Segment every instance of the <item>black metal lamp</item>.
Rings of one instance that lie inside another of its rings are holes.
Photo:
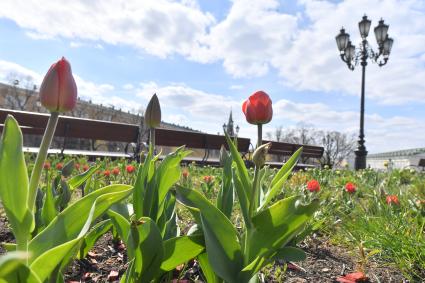
[[[345,50],[347,47],[349,40],[349,34],[345,33],[345,29],[343,28],[341,28],[340,32],[336,37],[337,46],[340,52],[341,53],[345,52]]]
[[[367,17],[365,14],[362,19],[359,23],[359,29],[361,37],[364,39],[368,36],[370,30],[371,22]]]
[[[384,24],[384,20],[382,18],[379,22],[378,26],[374,28],[374,31],[377,42],[379,46],[383,46],[382,45],[387,37],[387,34],[389,27],[388,25]]]
[[[365,73],[368,59],[370,59],[380,67],[384,66],[388,61],[393,43],[393,39],[388,36],[389,25],[388,27],[381,18],[378,25],[374,29],[375,36],[378,43],[378,52],[373,51],[367,40],[372,22],[365,15],[358,24],[360,33],[362,40],[358,48],[353,45],[349,39],[348,33],[342,28],[336,37],[336,41],[340,56],[350,70],[354,70],[359,63],[362,67],[362,79],[361,92],[360,115],[360,131],[357,150],[355,152],[355,169],[365,169],[367,152],[365,145],[364,133],[365,91]]]

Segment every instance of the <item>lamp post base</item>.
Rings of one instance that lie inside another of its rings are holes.
[[[355,170],[365,169],[366,167],[366,161],[367,151],[363,149],[359,149],[355,151]]]

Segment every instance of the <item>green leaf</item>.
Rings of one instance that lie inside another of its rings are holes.
[[[299,233],[318,207],[318,200],[313,200],[310,204],[304,205],[300,202],[298,197],[292,196],[281,200],[264,210],[260,212],[252,218],[254,229],[249,234],[249,254],[246,255],[249,261],[253,260],[257,256],[266,256],[287,244],[291,239]]]
[[[11,252],[7,254],[0,256],[0,283],[19,283],[23,282],[32,283],[41,283],[40,279],[38,278],[30,268],[25,265],[28,255],[26,252]]]
[[[38,277],[41,281],[45,281],[49,276],[54,275],[53,279],[57,278],[61,265],[65,265],[70,259],[71,255],[75,249],[89,229],[95,213],[97,201],[101,198],[97,198],[92,205],[85,223],[79,232],[79,235],[75,238],[62,244],[53,247],[47,250],[33,260],[30,266],[32,270],[34,270]]]
[[[29,250],[31,253],[31,260],[35,259],[47,250],[65,243],[78,237],[86,223],[92,209],[92,206],[95,202],[96,206],[93,212],[93,219],[95,219],[105,212],[113,203],[118,202],[126,198],[132,191],[132,187],[127,185],[117,185],[111,185],[95,191],[82,198],[68,207],[63,211],[54,219],[50,223],[50,224],[29,243]]]
[[[241,249],[238,239],[237,233],[229,219],[203,196],[197,191],[178,186],[176,190],[178,200],[184,205],[198,209],[200,211],[201,225],[204,233],[205,241],[209,262],[218,276],[229,282],[237,282],[237,274],[242,269],[243,261]]]
[[[251,181],[249,177],[248,171],[246,167],[244,162],[241,157],[236,146],[229,137],[226,132],[225,135],[233,160],[236,164],[237,168],[237,172],[242,184],[246,191],[247,196],[249,200],[252,198],[252,186]]]
[[[302,152],[303,148],[301,146],[281,168],[278,172],[274,177],[271,182],[270,187],[273,188],[287,173],[292,171],[293,168],[296,164]]]
[[[202,271],[203,276],[205,280],[205,282],[212,283],[221,283],[223,282],[214,272],[209,262],[207,253],[204,252],[204,253],[199,254],[197,258]]]
[[[111,229],[112,225],[112,221],[109,219],[102,221],[93,226],[93,227],[84,237],[81,244],[79,251],[78,258],[81,259],[85,258],[87,254],[94,245],[99,238]]]
[[[16,251],[16,249],[17,247],[15,243],[2,242],[0,245],[0,246],[8,252]]]
[[[232,176],[233,180],[234,187],[236,191],[241,209],[241,210],[244,220],[246,227],[248,228],[252,226],[251,220],[249,212],[249,202],[248,197],[246,193],[246,191],[235,169],[233,168],[232,167],[233,178]]]
[[[147,183],[148,183],[148,175],[152,157],[150,150],[143,164],[139,165],[138,171],[134,187],[133,198],[133,205],[135,214],[137,219],[138,219],[143,216],[144,206],[143,208],[145,196]]]
[[[180,147],[174,152],[166,156],[162,161],[156,171],[157,176],[158,192],[158,200],[160,205],[164,200],[166,195],[171,187],[180,179],[181,173],[180,163],[182,159],[191,153],[190,151],[184,150],[184,146]]]
[[[107,214],[112,222],[112,223],[122,240],[125,242],[129,239],[128,238],[130,231],[130,222],[121,214],[117,212],[110,209],[111,210],[108,210]]]
[[[205,250],[205,246],[203,240],[203,235],[198,235],[196,236],[186,236],[178,237],[167,240],[163,242],[164,250],[164,254],[162,263],[160,267],[162,271],[170,271],[179,265],[188,261],[195,257]]]
[[[216,205],[230,220],[233,207],[234,197],[234,192],[232,180],[232,160],[231,156],[229,156],[226,152],[223,158],[224,164],[222,171],[222,184],[220,189],[218,193]]]
[[[5,124],[0,145],[0,197],[17,243],[18,250],[25,250],[27,242],[34,225],[34,214],[28,209],[29,187],[29,183],[25,161],[22,149],[23,142],[21,131],[17,122],[12,116],[8,115],[5,121]]]
[[[98,170],[99,166],[95,166],[91,167],[86,171],[78,175],[74,176],[67,181],[68,184],[71,190],[72,191],[82,185]]]
[[[57,215],[58,211],[55,205],[55,199],[53,193],[53,188],[47,185],[46,192],[44,199],[44,202],[42,207],[41,214],[42,221],[44,225],[42,226],[46,227]]]
[[[279,249],[278,249],[274,257],[275,260],[282,260],[294,262],[298,261],[302,261],[306,259],[306,255],[304,251],[298,248],[294,247],[284,247]]]
[[[136,275],[135,282],[149,282],[157,276],[163,259],[163,245],[161,235],[159,230],[155,223],[149,218],[143,217],[136,221],[132,222],[128,242],[128,253],[129,259],[134,259],[134,274]]]

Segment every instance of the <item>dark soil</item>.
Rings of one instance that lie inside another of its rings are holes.
[[[260,275],[267,282],[286,282],[294,283],[317,282],[336,282],[337,278],[345,274],[357,271],[356,257],[344,248],[329,244],[329,241],[323,238],[313,238],[303,242],[300,247],[307,253],[307,259],[295,265],[289,264],[285,272],[285,263],[281,262],[277,262],[273,265],[267,267]],[[90,252],[86,259],[73,261],[65,273],[66,282],[117,282],[127,268],[125,247],[119,243],[114,243],[111,233],[107,233],[99,239],[95,246]],[[371,282],[397,283],[408,282],[397,269],[380,264],[372,261],[367,264],[365,271]],[[181,282],[201,282],[202,277],[195,261],[185,266],[181,266],[174,274],[173,278],[182,278]],[[4,217],[0,216],[0,242],[13,242],[14,238],[7,225],[7,221]],[[0,254],[6,253],[4,249],[0,247]]]

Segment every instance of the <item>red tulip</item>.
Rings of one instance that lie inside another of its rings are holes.
[[[57,171],[58,170],[62,170],[63,168],[63,164],[61,163],[57,163],[56,166]]]
[[[204,182],[207,183],[211,183],[213,181],[213,177],[209,175],[207,175],[203,177]]]
[[[320,189],[320,185],[318,181],[314,179],[313,179],[307,182],[307,190],[309,190],[311,192],[318,192]]]
[[[189,174],[189,171],[185,170],[182,172],[183,179],[184,178],[188,178]],[[205,180],[205,177],[204,178]]]
[[[126,168],[127,173],[131,173],[130,174],[134,172],[135,171],[135,167],[132,165],[127,165]]]
[[[51,164],[49,162],[45,162],[43,165],[43,168],[47,170],[49,170],[51,168]]]
[[[84,165],[83,166],[83,171],[87,171],[89,168],[90,167],[86,164]]]
[[[110,171],[109,170],[105,170],[103,173],[103,174],[105,177],[109,177],[110,175]]]
[[[77,163],[74,165],[76,170],[78,171],[80,169],[80,165],[81,164]]]
[[[52,112],[64,112],[72,110],[75,106],[77,101],[77,87],[71,71],[71,67],[68,61],[63,56],[60,60],[52,65],[46,74],[40,87],[40,98],[42,105]]]
[[[356,187],[353,183],[349,182],[345,185],[346,192],[347,191],[349,193],[354,193],[356,191]]]
[[[112,169],[112,174],[116,176],[117,175],[119,175],[120,171],[118,167],[114,167],[116,168]]]
[[[386,198],[386,203],[389,205],[399,205],[399,200],[397,195],[388,195]]]
[[[272,106],[272,102],[269,96],[263,91],[257,91],[252,95],[244,102],[242,106],[242,110],[246,117],[247,122],[253,124],[265,124],[271,121],[273,114]]]

